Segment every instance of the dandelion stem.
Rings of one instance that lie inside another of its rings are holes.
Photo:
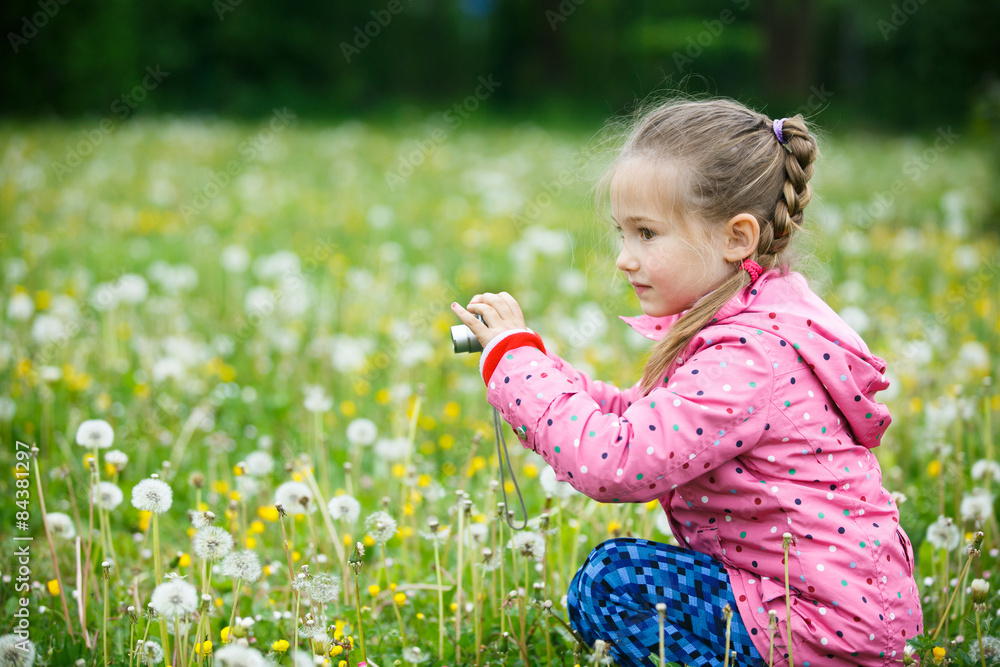
[[[456,654],[455,660],[456,664],[461,664],[461,629],[462,601],[463,593],[462,588],[463,566],[464,528],[464,522],[465,512],[462,500],[463,496],[459,495],[458,502],[458,569],[456,589],[453,599],[456,604],[455,619],[455,624],[456,642],[455,646]]]
[[[979,652],[981,660],[981,667],[986,667],[985,657],[986,657],[983,647],[982,637],[980,621],[980,613],[978,610],[975,612],[976,618],[976,622],[977,636]]]
[[[105,572],[103,585],[104,591],[102,629],[103,652],[104,658],[104,664],[108,666],[107,624],[109,612],[109,576]]]
[[[356,571],[354,575],[356,598],[356,609],[361,657],[361,662],[367,662],[366,655],[363,629],[361,615],[361,602],[358,578]]]
[[[242,585],[242,579],[238,578],[234,590],[234,599],[230,618],[229,622],[230,634],[227,640],[233,636],[232,630],[236,616],[236,613],[238,606],[239,597]],[[225,642],[229,644],[229,641]]]
[[[406,636],[402,617],[395,599],[395,592],[392,587],[388,571],[385,542],[382,542],[383,570],[385,574],[386,588],[389,592],[391,601],[400,627],[400,635],[403,649],[406,649]]]
[[[439,548],[436,533],[433,538],[436,571],[438,584],[439,612],[439,660],[444,660],[444,615],[443,592],[443,583],[439,552]]]
[[[524,556],[525,566],[525,574],[524,595],[518,595],[519,607],[520,631],[520,648],[526,665],[530,664],[526,648],[526,607],[528,592],[530,589],[530,557]]]
[[[932,641],[936,639],[948,616],[952,604],[959,589],[963,587],[963,582],[972,561],[981,546],[984,535],[980,530],[973,541],[973,543],[968,550],[968,558],[959,577],[958,582],[948,601],[947,605],[941,618],[934,632],[931,636]]]
[[[792,540],[792,535],[786,532],[783,536],[784,566],[785,592],[786,602],[787,626],[789,661],[789,667],[794,667],[791,615],[791,606],[789,576],[789,546]]]
[[[723,667],[728,667],[730,658],[731,634],[732,609],[727,602],[723,609],[723,614],[726,621],[725,646],[724,663]]]
[[[43,490],[41,482],[41,471],[39,470],[38,463],[39,458],[35,451],[35,476],[46,539],[49,547],[57,582],[59,587],[60,598],[67,630],[71,638],[75,638],[70,617],[55,549],[48,523]]]

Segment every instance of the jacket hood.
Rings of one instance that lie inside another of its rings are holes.
[[[796,271],[783,272],[774,267],[724,304],[707,326],[734,325],[756,328],[790,344],[815,374],[847,421],[857,441],[868,449],[878,446],[891,418],[887,407],[874,399],[874,394],[890,386],[885,374],[886,365],[884,360],[872,354],[863,340],[835,311],[810,289],[804,277]],[[660,341],[673,324],[689,311],[662,317],[641,316],[618,316],[647,339]],[[685,359],[703,344],[701,335],[695,337],[681,355]]]

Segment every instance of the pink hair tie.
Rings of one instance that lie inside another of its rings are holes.
[[[744,259],[741,265],[741,269],[746,270],[750,275],[752,283],[756,281],[763,271],[762,267],[756,262],[749,259]]]

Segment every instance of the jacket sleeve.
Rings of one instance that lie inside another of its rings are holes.
[[[575,368],[552,351],[547,351],[546,355],[555,362],[556,368],[572,379],[574,383],[580,385],[583,391],[596,402],[604,413],[611,413],[620,416],[631,404],[641,392],[641,384],[637,381],[631,388],[621,389],[612,384],[597,380],[593,380],[582,371]]]
[[[760,439],[767,427],[767,414],[773,387],[773,367],[754,330],[720,326],[712,328],[713,341],[702,338],[686,363],[677,367],[665,385],[634,401],[621,415],[604,412],[598,402],[538,347],[526,345],[504,350],[487,381],[487,396],[521,440],[523,446],[537,452],[555,470],[558,481],[566,481],[583,494],[602,502],[647,502],[750,450]]]

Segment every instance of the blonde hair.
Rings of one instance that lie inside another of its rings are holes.
[[[760,229],[758,248],[747,258],[758,262],[765,271],[778,266],[787,272],[792,253],[790,246],[794,235],[803,229],[804,209],[813,195],[808,182],[819,154],[818,142],[802,114],[785,119],[782,128],[784,145],[777,140],[771,119],[733,100],[724,98],[699,100],[675,97],[666,101],[641,104],[621,128],[611,124],[624,139],[615,157],[595,185],[595,208],[600,211],[609,199],[612,178],[623,163],[636,157],[651,161],[655,166],[680,165],[685,176],[679,184],[678,204],[685,218],[704,221],[704,232],[742,212],[756,216]],[[651,350],[640,382],[646,394],[663,381],[666,369],[726,302],[750,284],[750,275],[733,262],[731,276],[720,286],[689,309]],[[649,176],[656,178],[656,169]]]

